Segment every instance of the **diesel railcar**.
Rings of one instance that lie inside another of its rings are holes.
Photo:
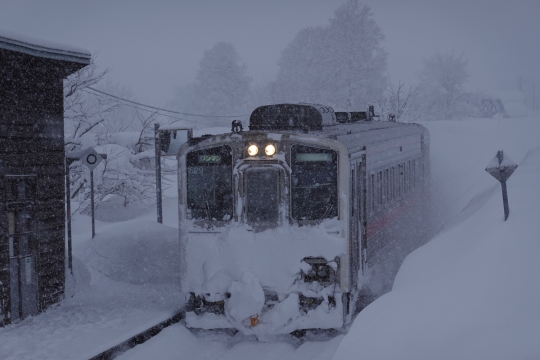
[[[405,255],[421,244],[419,231],[425,218],[424,208],[426,190],[429,179],[429,132],[421,125],[375,120],[372,108],[364,112],[335,112],[332,108],[314,104],[278,104],[258,107],[250,116],[249,129],[243,130],[241,122],[235,121],[231,133],[190,138],[178,151],[179,223],[182,260],[181,285],[186,297],[186,326],[194,328],[233,328],[248,334],[289,333],[306,329],[341,328],[349,324],[362,306],[362,297],[385,292]]]

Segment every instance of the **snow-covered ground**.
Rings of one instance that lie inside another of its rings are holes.
[[[114,202],[107,204],[98,212],[96,217],[110,222],[96,221],[96,238],[90,239],[91,219],[85,215],[74,218],[73,229],[74,277],[67,276],[66,299],[58,306],[48,310],[43,314],[0,329],[0,360],[14,359],[87,359],[122,342],[171,316],[183,305],[175,272],[177,256],[178,234],[176,215],[176,200],[166,199],[164,209],[166,213],[165,224],[176,224],[176,228],[156,223],[155,210],[131,211],[132,220],[117,221],[126,217]]]
[[[354,358],[377,359],[527,359],[540,358],[540,342],[536,341],[540,332],[540,262],[536,260],[540,252],[540,149],[540,115],[512,119],[471,119],[460,121],[437,121],[424,124],[430,131],[433,187],[440,221],[445,220],[440,232],[434,239],[408,257],[399,272],[392,291],[375,301],[359,315],[347,335],[301,343],[287,336],[258,341],[251,337],[204,331],[199,333],[190,332],[180,323],[163,330],[159,335],[121,355],[119,359],[175,359],[181,357],[193,359],[347,359]],[[43,314],[0,329],[0,359],[86,359],[167,318],[183,304],[176,279],[177,211],[172,188],[165,193],[171,197],[164,201],[164,225],[155,224],[155,209],[131,210],[129,215],[113,200],[98,212],[97,237],[90,240],[90,218],[81,215],[74,220],[74,277],[69,279],[66,300]],[[483,168],[501,149],[520,165],[507,183],[511,213],[508,221],[504,222],[500,186]],[[523,160],[530,149],[538,149]]]

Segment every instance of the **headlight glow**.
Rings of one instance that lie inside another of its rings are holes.
[[[255,145],[250,145],[247,150],[249,155],[252,156],[254,156],[258,154],[258,147]]]
[[[265,147],[265,153],[267,156],[271,156],[275,154],[276,150],[275,146],[271,144],[270,144]]]

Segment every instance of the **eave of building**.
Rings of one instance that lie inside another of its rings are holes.
[[[30,42],[29,40],[16,35],[9,34],[9,38],[0,31],[0,49],[4,49],[22,53],[38,57],[46,58],[63,61],[73,62],[85,65],[90,63],[91,56],[90,52],[81,49],[76,51],[71,47],[61,45],[52,43],[47,43],[37,40]],[[44,44],[37,44],[40,42]]]

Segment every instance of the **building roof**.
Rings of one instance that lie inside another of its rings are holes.
[[[76,47],[39,39],[33,38],[18,34],[13,33],[0,28],[0,49],[6,49],[34,56],[78,63],[86,65],[90,63],[91,54],[89,51]]]

